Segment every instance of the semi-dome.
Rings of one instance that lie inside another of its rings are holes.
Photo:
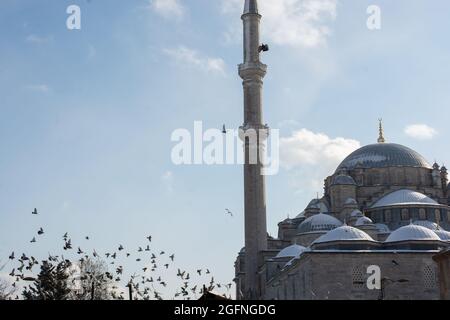
[[[291,258],[298,257],[306,248],[302,246],[295,244],[290,246],[289,246],[280,251],[275,258]]]
[[[356,228],[349,226],[345,225],[334,229],[323,235],[314,241],[313,244],[329,242],[336,241],[374,241],[372,237],[365,232]]]
[[[429,206],[433,206],[440,205],[436,201],[425,195],[416,191],[411,190],[407,189],[403,189],[388,194],[376,202],[371,208],[376,208],[392,206],[411,205]]]
[[[354,179],[350,176],[345,174],[340,174],[336,176],[335,176],[332,181],[332,185],[356,185],[356,183]]]
[[[356,168],[372,168],[395,167],[415,167],[431,169],[430,165],[425,158],[415,151],[403,145],[388,143],[379,143],[365,146],[353,152],[341,163],[337,169],[337,171],[344,169],[350,170]]]
[[[392,232],[386,240],[386,242],[390,242],[411,241],[415,240],[426,241],[439,241],[440,239],[438,235],[433,231],[425,227],[412,224],[404,226]]]
[[[436,233],[442,241],[450,241],[450,232],[440,229],[438,230],[434,230],[434,233]]]
[[[422,226],[429,229],[434,231],[439,229],[439,227],[437,223],[427,220],[417,220],[412,223],[415,225],[417,225]]]
[[[306,219],[299,225],[297,229],[298,233],[303,233],[319,231],[328,231],[336,228],[341,226],[343,222],[328,214],[320,213],[310,217]]]
[[[358,218],[355,224],[355,226],[356,226],[373,225],[373,221],[369,218],[365,216]]]

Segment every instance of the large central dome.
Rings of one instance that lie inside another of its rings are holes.
[[[389,143],[379,143],[377,144],[367,145],[355,151],[346,158],[339,166],[337,170],[338,171],[345,168],[350,170],[357,167],[366,168],[397,167],[397,166],[406,167],[411,167],[432,168],[425,158],[415,151],[402,145]]]

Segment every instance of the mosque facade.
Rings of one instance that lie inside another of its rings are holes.
[[[288,300],[360,299],[438,299],[442,297],[438,263],[433,259],[438,253],[450,249],[450,190],[447,168],[436,163],[432,165],[419,153],[403,145],[386,142],[381,122],[377,143],[365,146],[351,153],[324,182],[324,193],[321,198],[313,199],[297,217],[284,220],[278,224],[278,236],[274,238],[267,235],[266,224],[264,179],[255,174],[255,167],[245,165],[245,246],[238,255],[235,265],[236,298],[241,299]],[[246,0],[243,18],[244,24],[244,55],[254,60],[247,60],[240,68],[242,74],[245,70],[244,85],[244,105],[246,114],[261,110],[262,76],[265,72],[259,62],[259,24],[261,17],[258,12],[257,0]],[[258,126],[263,119],[258,119]]]

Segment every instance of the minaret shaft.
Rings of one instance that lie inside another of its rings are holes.
[[[267,250],[266,201],[265,196],[265,178],[262,171],[263,167],[259,158],[260,149],[264,148],[265,135],[260,133],[268,128],[263,124],[262,101],[262,95],[263,79],[266,73],[266,66],[260,62],[260,23],[261,17],[258,13],[256,0],[246,0],[244,12],[242,16],[244,28],[244,63],[239,66],[239,74],[243,80],[244,102],[244,124],[242,128],[245,133],[252,131],[257,133],[258,138],[257,149],[258,159],[257,163],[249,164],[249,155],[252,149],[249,140],[244,141],[246,160],[244,167],[245,219],[245,286],[244,299],[261,299],[262,291],[261,277],[257,274],[263,262],[262,252]]]

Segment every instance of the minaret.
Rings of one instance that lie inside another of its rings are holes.
[[[239,65],[239,75],[243,80],[244,102],[244,124],[241,128],[241,136],[244,141],[245,157],[244,171],[245,225],[245,278],[244,299],[260,299],[262,294],[258,271],[263,262],[262,252],[267,250],[266,204],[265,197],[265,178],[262,173],[263,167],[259,154],[263,147],[268,133],[268,127],[263,124],[262,105],[262,96],[263,78],[266,73],[267,66],[260,61],[260,52],[269,50],[267,46],[260,46],[260,24],[261,16],[258,12],[257,0],[246,0],[242,17],[244,29],[244,63]],[[257,132],[258,144],[251,143],[247,135]],[[257,161],[249,162],[249,156],[250,152],[257,150]]]

